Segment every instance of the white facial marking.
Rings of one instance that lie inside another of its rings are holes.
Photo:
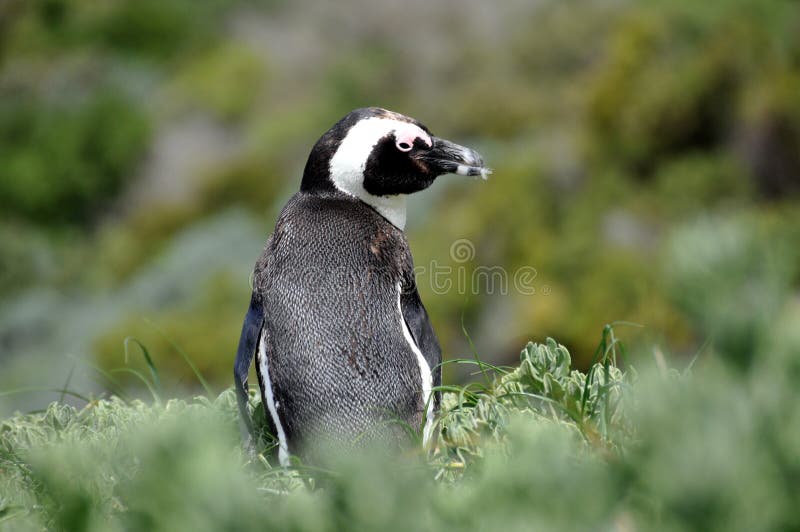
[[[270,377],[267,357],[265,333],[263,331],[260,337],[257,361],[259,365],[261,380],[260,384],[266,398],[267,407],[277,432],[278,440],[278,455],[280,464],[285,467],[290,465],[287,439],[279,417],[277,412],[278,404],[274,397]]]
[[[337,189],[360,199],[370,205],[402,231],[406,220],[406,204],[404,195],[384,196],[376,196],[369,193],[363,188],[364,172],[367,161],[373,149],[379,140],[393,132],[398,144],[405,143],[409,145],[409,152],[415,139],[420,138],[431,147],[432,141],[429,135],[421,128],[411,123],[384,117],[372,117],[360,121],[352,126],[331,159],[329,169],[332,180]]]
[[[423,446],[426,447],[430,439],[433,426],[433,415],[432,384],[432,375],[429,365],[416,344],[408,328],[402,313],[401,299],[402,291],[401,283],[397,283],[398,299],[398,310],[400,315],[401,327],[406,341],[416,357],[420,371],[422,384],[422,395],[423,407],[426,408],[425,419],[425,424],[423,430]]]

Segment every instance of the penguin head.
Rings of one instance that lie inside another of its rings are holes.
[[[337,190],[359,199],[370,205],[401,230],[405,223],[405,196],[429,187],[438,176],[449,173],[487,178],[490,171],[479,154],[473,150],[434,136],[429,129],[415,119],[380,108],[371,107],[354,110],[339,121],[319,139],[312,150],[305,168],[301,190],[310,193],[322,193]]]

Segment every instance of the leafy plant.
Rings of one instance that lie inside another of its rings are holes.
[[[117,193],[130,173],[130,169],[142,154],[148,138],[149,124],[142,112],[127,98],[114,90],[99,91],[90,99],[77,102],[48,102],[25,95],[12,98],[0,98],[0,182],[0,207],[6,215],[48,224],[68,223],[84,223],[90,220],[101,205]]]
[[[116,398],[92,399],[81,409],[55,403],[42,412],[16,416],[0,423],[0,523],[18,529],[118,530],[147,528],[153,530],[361,529],[493,528],[562,530],[631,527],[646,530],[719,530],[792,529],[800,525],[791,497],[799,471],[794,459],[800,418],[796,402],[788,401],[795,381],[780,376],[798,368],[794,357],[781,355],[748,374],[712,361],[683,374],[647,368],[640,374],[618,369],[616,355],[623,355],[612,326],[605,329],[594,366],[585,374],[572,368],[570,352],[553,340],[526,345],[517,368],[497,368],[475,360],[487,378],[467,387],[444,387],[438,442],[432,452],[393,457],[365,452],[344,457],[335,470],[322,470],[300,464],[283,470],[271,458],[274,445],[254,389],[249,404],[262,435],[256,457],[242,451],[239,441],[236,400],[230,388],[214,399],[172,400],[150,404]],[[776,329],[774,353],[794,352],[798,336],[784,327],[793,314]]]

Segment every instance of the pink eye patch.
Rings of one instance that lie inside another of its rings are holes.
[[[394,132],[397,147],[402,151],[410,151],[412,148],[416,139],[419,138],[430,147],[433,145],[429,135],[420,128],[412,124],[405,123],[397,127]]]

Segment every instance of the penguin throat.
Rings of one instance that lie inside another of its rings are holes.
[[[399,229],[404,230],[406,219],[406,195],[392,195],[380,196],[369,193],[363,186],[364,174],[362,168],[344,167],[337,167],[335,156],[331,163],[330,170],[331,180],[336,189],[348,195],[361,200],[373,208],[382,216]]]
[[[369,198],[360,198],[371,206],[400,230],[404,230],[406,219],[406,198],[404,195],[388,196],[381,197],[368,194]]]
[[[335,186],[341,191],[362,201],[370,206],[374,209],[382,216],[399,229],[404,230],[406,219],[406,196],[402,195],[380,196],[373,195],[369,193],[361,187],[361,190],[348,190],[341,187],[334,181]]]

